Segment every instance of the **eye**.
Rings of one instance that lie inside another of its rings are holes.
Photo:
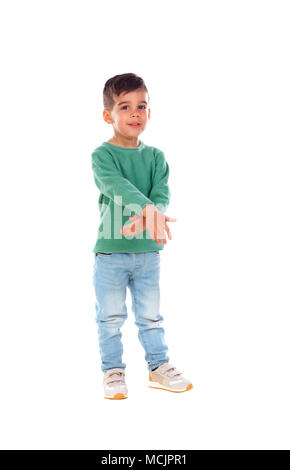
[[[146,106],[144,105],[140,105],[139,108],[140,108],[143,109],[141,108],[146,109]],[[128,105],[123,105],[125,106],[121,107],[122,110],[128,107]]]

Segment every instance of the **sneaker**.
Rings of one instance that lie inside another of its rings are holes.
[[[124,399],[128,397],[128,392],[127,387],[125,381],[125,373],[124,369],[120,368],[114,368],[109,370],[104,373],[103,381],[104,389],[104,398],[111,399]]]
[[[172,365],[168,363],[163,363],[158,368],[153,371],[149,371],[149,381],[148,385],[150,388],[154,388],[166,390],[174,392],[183,392],[192,389],[193,387],[192,383],[182,375],[183,374],[179,371]]]

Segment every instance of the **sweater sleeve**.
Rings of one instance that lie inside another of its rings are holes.
[[[94,151],[92,154],[92,168],[96,185],[100,191],[103,194],[114,201],[117,205],[124,206],[131,204],[135,204],[134,212],[142,216],[142,209],[147,205],[153,202],[148,198],[131,183],[127,178],[123,177],[120,171],[116,166],[110,154],[98,151]],[[116,199],[115,196],[119,196]]]
[[[171,192],[168,185],[169,173],[169,166],[165,159],[164,153],[161,151],[158,152],[155,158],[155,168],[152,180],[152,187],[150,192],[149,197],[160,212],[165,213],[169,204],[171,196]]]

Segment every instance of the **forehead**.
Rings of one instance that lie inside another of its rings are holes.
[[[115,97],[115,103],[128,102],[137,102],[144,101],[148,102],[148,96],[146,91],[142,89],[138,89],[133,91],[127,92],[123,92],[117,97]]]

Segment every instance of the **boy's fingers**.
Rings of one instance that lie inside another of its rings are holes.
[[[133,223],[125,226],[121,229],[121,233],[124,233],[122,234],[126,233],[128,234],[129,232],[130,234],[133,228],[133,232],[135,228],[135,223]]]
[[[155,240],[154,231],[153,229],[152,231],[152,227],[147,227],[147,229],[152,240]]]
[[[157,233],[158,233],[157,237],[161,244],[161,242],[162,240],[165,244],[166,242],[166,237],[164,227],[163,228],[159,227]],[[164,241],[165,239],[165,243]]]
[[[172,239],[172,237],[171,232],[168,226],[166,225],[165,224],[165,229],[168,235],[168,237],[171,241]]]
[[[178,220],[175,218],[171,218],[167,216],[166,215],[166,220],[172,222],[174,222]]]
[[[162,223],[157,227],[158,231],[159,234],[161,239],[166,238],[166,234],[165,231],[166,227],[166,223],[164,220],[163,223]]]

